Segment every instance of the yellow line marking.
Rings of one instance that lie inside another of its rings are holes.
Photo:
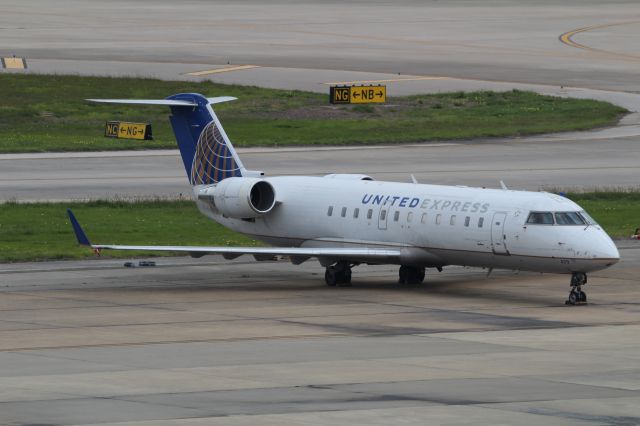
[[[249,69],[258,68],[261,66],[253,65],[242,65],[238,66],[217,69],[200,71],[195,72],[187,73],[187,75],[194,76],[201,76],[213,74],[229,72]]]
[[[341,85],[364,84],[382,83],[393,82],[413,81],[430,80],[435,80],[450,79],[450,77],[436,76],[431,76],[427,77],[404,78],[394,79],[369,80],[350,81],[342,82],[326,82],[322,84],[329,85]]]
[[[563,43],[569,46],[597,53],[603,53],[609,55],[636,59],[640,59],[640,56],[631,55],[602,49],[594,48],[578,43],[572,40],[572,37],[580,33],[587,32],[592,30],[606,28],[616,26],[639,23],[640,21],[626,21],[624,22],[596,25],[575,29],[564,33],[559,36],[559,40]]]

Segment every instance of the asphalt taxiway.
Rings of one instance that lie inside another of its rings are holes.
[[[246,168],[263,171],[268,175],[322,175],[328,173],[361,173],[371,175],[374,179],[410,182],[412,173],[421,183],[498,187],[501,179],[512,189],[551,190],[637,189],[640,185],[640,162],[639,137],[575,140],[567,136],[530,138],[522,140],[492,140],[455,143],[368,147],[318,148],[238,149],[240,156]],[[178,150],[167,151],[64,154],[36,154],[0,155],[0,200],[38,201],[51,200],[106,199],[124,197],[149,197],[190,198],[191,191]]]
[[[71,61],[78,73],[86,66],[93,73],[122,73],[119,64],[134,62],[148,64],[130,73],[136,75],[163,75],[162,68],[175,68],[175,64],[200,64],[187,72],[199,72],[217,69],[221,65],[249,65],[316,70],[321,69],[375,72],[399,75],[438,76],[570,86],[638,92],[637,66],[640,56],[637,49],[640,24],[636,0],[567,0],[560,3],[548,0],[514,1],[471,1],[467,0],[378,2],[336,1],[319,3],[311,0],[291,1],[204,1],[140,0],[135,2],[92,0],[4,0],[0,26],[1,46],[5,53],[41,60]],[[92,66],[92,61],[110,61],[112,65]],[[270,78],[252,80],[260,85]]]
[[[231,263],[207,257],[201,259],[161,258],[153,268],[124,268],[121,261],[108,260],[5,265],[0,272],[0,416],[3,424],[85,424],[240,425],[395,424],[400,417],[403,424],[536,424],[563,425],[637,424],[640,420],[640,343],[637,338],[640,328],[640,244],[621,243],[622,262],[611,269],[589,275],[589,306],[568,307],[562,304],[568,290],[568,276],[495,271],[489,279],[485,271],[451,267],[440,273],[429,271],[425,286],[405,287],[395,284],[397,269],[385,266],[355,268],[353,288],[330,288],[323,285],[322,268],[312,261],[298,267],[282,262],[257,263],[243,257]]]

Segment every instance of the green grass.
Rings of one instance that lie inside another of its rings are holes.
[[[91,240],[102,243],[177,245],[257,245],[255,241],[227,229],[201,215],[192,201],[106,202],[102,200],[84,203],[45,203],[23,204],[12,203],[0,204],[0,233],[2,240],[0,247],[0,261],[5,262],[58,259],[76,259],[94,256],[91,250],[77,244],[66,213],[66,208],[71,208]],[[143,255],[148,256],[149,252],[140,253],[136,252],[109,251],[102,253],[106,256],[125,258]],[[168,255],[175,254],[164,252],[153,255]]]
[[[640,192],[593,192],[589,193],[569,193],[568,197],[580,205],[613,237],[628,237],[632,235],[635,229],[640,227]]]
[[[556,98],[523,91],[455,93],[389,98],[387,105],[334,106],[328,105],[328,94],[279,90],[201,82],[164,81],[148,79],[19,74],[0,74],[0,135],[0,152],[86,151],[159,148],[174,148],[175,144],[168,120],[168,109],[163,107],[88,104],[84,98],[162,98],[178,92],[198,92],[210,96],[229,95],[239,97],[238,101],[222,104],[216,107],[225,129],[236,146],[311,145],[405,143],[438,140],[517,136],[562,131],[582,130],[614,124],[627,111],[605,102]],[[106,120],[151,122],[155,141],[116,140],[103,137]]]
[[[92,241],[103,243],[177,245],[257,245],[257,242],[224,228],[201,215],[192,201],[103,202],[96,201],[85,203],[50,203],[22,204],[12,203],[0,204],[0,233],[3,241],[0,245],[0,262],[9,262],[54,259],[75,259],[92,257],[93,253],[87,248],[78,246],[66,214],[66,208],[71,207]],[[583,194],[569,194],[570,198],[582,206],[614,237],[628,237],[640,224],[640,193],[595,192]],[[149,252],[104,251],[103,256],[123,258],[139,256],[149,256]],[[157,253],[154,255],[169,255],[172,253]]]

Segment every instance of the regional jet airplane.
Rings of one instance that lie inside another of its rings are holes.
[[[170,119],[187,175],[198,207],[201,213],[226,227],[266,243],[272,247],[170,246],[92,244],[71,212],[69,216],[79,242],[99,252],[104,249],[186,252],[195,257],[219,253],[228,260],[247,254],[260,261],[286,256],[295,265],[314,257],[326,269],[325,280],[328,286],[346,286],[351,284],[352,267],[363,264],[399,264],[399,283],[418,284],[424,280],[426,267],[439,270],[448,265],[452,265],[571,274],[568,304],[585,303],[586,295],[581,288],[587,281],[587,273],[609,267],[619,261],[619,252],[607,234],[579,205],[561,196],[547,193],[464,187],[376,181],[365,174],[329,174],[325,176],[285,176],[265,177],[263,172],[246,170],[212,108],[214,104],[236,99],[231,97],[207,98],[199,94],[183,93],[160,100],[138,100],[106,99],[89,101],[109,103],[163,105],[171,108]]]

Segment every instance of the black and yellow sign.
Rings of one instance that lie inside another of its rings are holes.
[[[152,140],[152,129],[150,124],[113,121],[107,121],[105,128],[105,137],[125,139]]]
[[[375,86],[330,86],[330,102],[333,104],[354,104],[377,103],[382,103],[386,102],[386,86],[382,85]]]
[[[27,69],[27,64],[25,58],[17,57],[1,57],[0,62],[2,63],[2,67],[8,69]]]

